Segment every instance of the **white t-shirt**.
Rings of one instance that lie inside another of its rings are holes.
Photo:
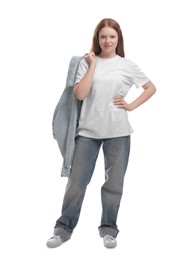
[[[134,84],[138,87],[140,87],[147,83],[149,80],[143,72],[139,68],[136,64],[131,61],[117,55],[112,58],[104,58],[96,57],[96,66],[95,70],[91,89],[89,94],[83,101],[79,122],[79,125],[77,131],[78,135],[97,139],[110,138],[125,136],[130,135],[133,131],[128,119],[128,115],[126,110],[121,108],[117,108],[113,103],[114,96],[122,95],[124,98]],[[85,58],[81,60],[76,77],[76,84],[83,78],[86,73],[88,69],[88,64]]]

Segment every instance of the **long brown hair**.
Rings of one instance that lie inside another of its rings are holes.
[[[96,54],[94,55],[99,55],[101,51],[101,49],[99,43],[99,32],[100,32],[102,28],[107,27],[113,28],[118,34],[118,44],[116,50],[116,54],[117,54],[122,57],[125,57],[124,48],[124,44],[122,32],[119,24],[114,20],[110,18],[103,18],[98,24],[94,32],[93,38],[91,51],[92,51]]]

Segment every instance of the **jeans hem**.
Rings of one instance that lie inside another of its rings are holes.
[[[117,228],[109,226],[101,226],[99,227],[98,228],[100,237],[102,237],[106,235],[112,235],[113,237],[117,237],[117,235],[119,232],[119,230]]]
[[[60,236],[64,239],[68,239],[67,240],[71,238],[72,232],[66,229],[66,228],[61,227],[57,227],[55,228],[54,229],[54,235],[56,235]]]

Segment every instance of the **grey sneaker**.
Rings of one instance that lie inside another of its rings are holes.
[[[117,244],[116,238],[110,235],[105,235],[103,238],[104,246],[107,248],[115,248]]]
[[[49,239],[46,244],[49,248],[54,248],[60,246],[64,241],[65,243],[66,239],[63,239],[61,236],[55,235]]]

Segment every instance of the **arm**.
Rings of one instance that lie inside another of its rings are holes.
[[[85,99],[88,95],[91,89],[93,77],[96,64],[95,54],[92,51],[84,56],[89,64],[89,68],[86,74],[80,81],[80,82],[75,85],[74,90],[75,94],[77,98],[77,99],[81,100]]]
[[[150,81],[143,86],[143,88],[144,90],[142,94],[132,102],[128,104],[124,99],[122,96],[119,96],[115,97],[114,101],[114,105],[118,106],[117,107],[126,109],[127,111],[131,111],[135,109],[144,103],[156,92],[156,88],[152,82]]]

